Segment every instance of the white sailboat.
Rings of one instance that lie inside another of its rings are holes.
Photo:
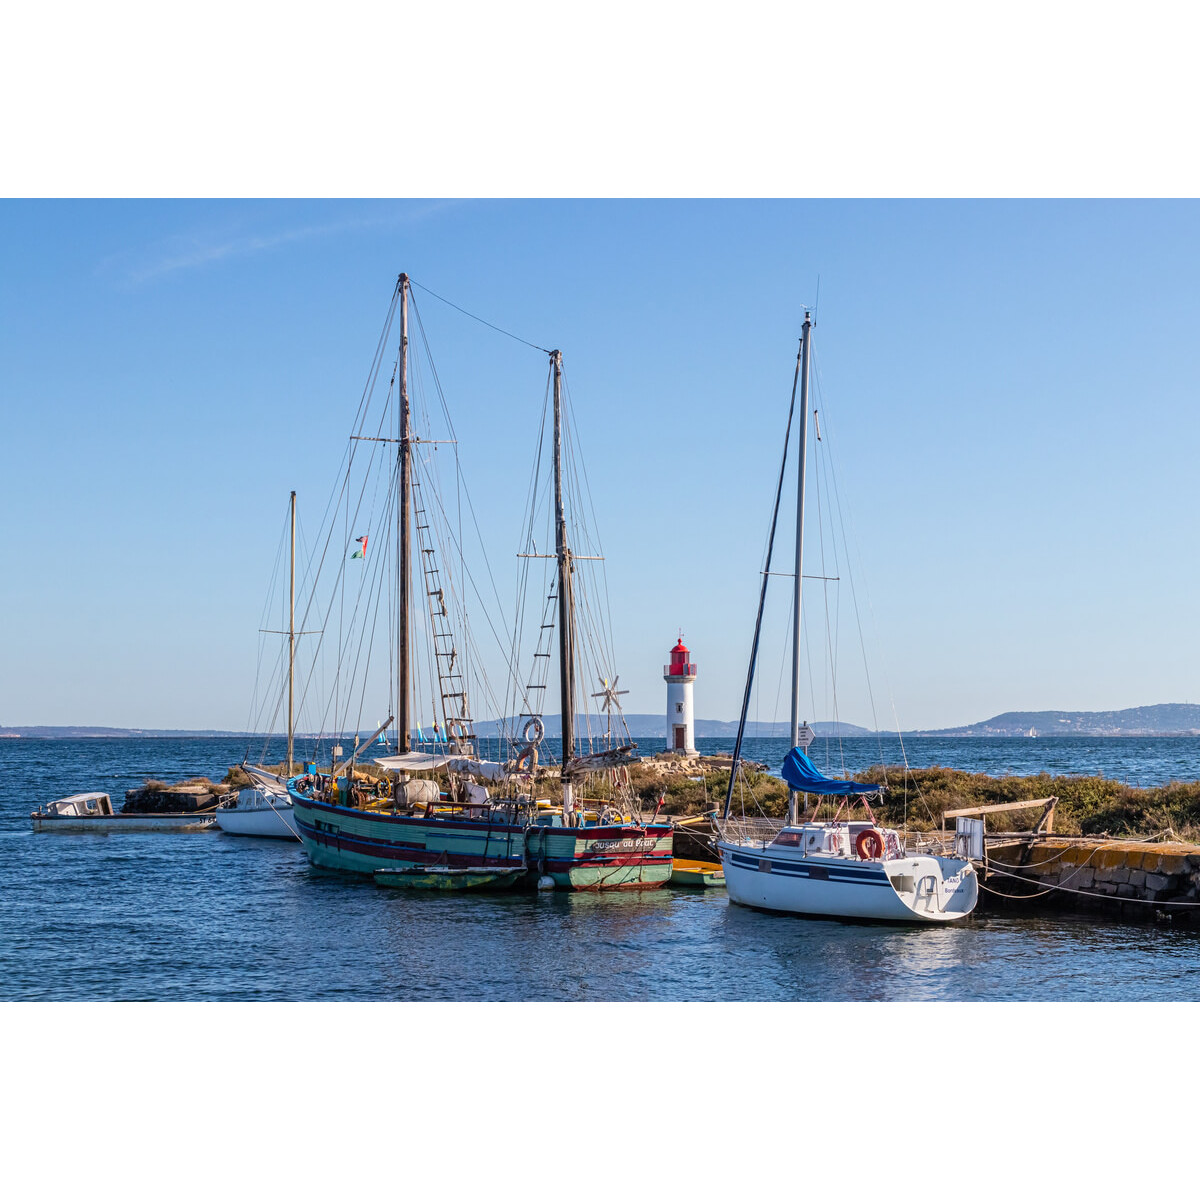
[[[716,840],[731,901],[758,909],[816,916],[937,924],[961,919],[972,911],[978,898],[978,879],[967,856],[907,853],[900,832],[877,824],[866,798],[882,788],[823,776],[804,752],[811,736],[806,723],[801,737],[799,698],[806,441],[812,320],[806,312],[792,392],[784,454],[776,494],[751,655],[724,812]],[[732,809],[757,657],[798,381],[800,389],[799,456],[792,643],[791,749],[781,771],[790,791],[787,820],[782,825],[762,820],[735,820]],[[842,808],[861,798],[865,812],[860,820],[839,820],[841,807],[832,821],[798,820],[800,794],[843,798]]]
[[[253,786],[240,789],[236,797],[217,812],[216,823],[220,830],[231,835],[298,840],[291,797],[288,792],[287,779],[294,770],[294,677],[296,634],[295,613],[296,491],[290,493],[290,557],[288,661],[287,775],[282,776],[243,763],[242,768],[254,781]]]

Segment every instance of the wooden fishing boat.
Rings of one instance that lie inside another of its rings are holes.
[[[672,862],[671,886],[702,888],[725,888],[725,877],[720,865],[711,862],[676,858]]]
[[[438,880],[416,886],[465,886],[489,873],[514,883],[532,866],[543,885],[591,889],[661,886],[670,877],[671,827],[645,825],[625,811],[605,821],[585,819],[575,801],[575,783],[590,766],[603,772],[609,764],[575,754],[572,565],[562,495],[562,354],[550,353],[554,400],[554,459],[557,542],[559,641],[565,734],[561,809],[556,820],[538,807],[533,795],[533,768],[544,728],[540,715],[529,711],[515,757],[507,763],[480,760],[468,699],[467,681],[447,606],[453,590],[448,565],[439,566],[439,534],[430,531],[443,503],[425,492],[434,486],[420,444],[431,439],[415,437],[409,401],[409,333],[410,279],[401,274],[380,348],[385,347],[395,309],[400,315],[399,353],[392,383],[398,385],[398,413],[366,422],[370,388],[351,444],[372,443],[367,455],[379,454],[378,444],[395,444],[395,460],[370,459],[388,478],[383,529],[395,532],[395,605],[394,716],[341,760],[335,746],[329,770],[294,776],[287,781],[297,832],[312,864],[324,868],[375,876],[386,870],[386,886]],[[424,678],[414,667],[414,634],[420,608],[429,621],[424,632],[437,753],[413,748],[413,686]],[[387,790],[354,780],[356,762],[395,721],[396,753],[374,759],[393,779]],[[429,871],[435,865],[465,874]],[[370,532],[354,541],[372,545]],[[394,439],[378,436],[383,429],[396,432]],[[378,358],[370,377],[378,378]]]

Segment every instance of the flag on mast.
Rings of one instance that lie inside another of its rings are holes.
[[[365,559],[365,553],[367,546],[369,535],[364,535],[354,540],[359,544],[360,549],[352,553],[351,559]]]

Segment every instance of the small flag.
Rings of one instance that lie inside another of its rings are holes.
[[[351,559],[365,559],[365,553],[367,546],[369,535],[365,535],[355,539],[360,548],[351,554]]]

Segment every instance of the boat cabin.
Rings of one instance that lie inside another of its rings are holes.
[[[770,844],[774,847],[797,849],[803,856],[816,855],[862,858],[886,858],[901,855],[902,851],[894,831],[881,828],[871,821],[850,821],[845,823],[833,822],[812,822],[799,826],[785,827]],[[874,833],[875,839],[863,836]]]
[[[78,794],[48,803],[36,815],[44,817],[55,817],[64,818],[94,816],[112,816],[113,812],[110,797],[107,793],[93,792]]]

